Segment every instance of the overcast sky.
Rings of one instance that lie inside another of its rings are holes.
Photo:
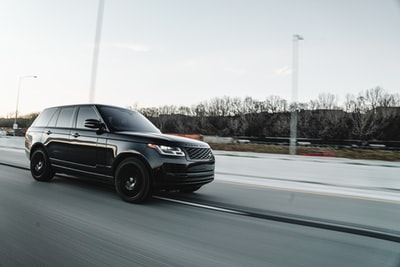
[[[147,0],[105,0],[102,35],[100,48],[95,102],[123,106],[137,105],[141,107],[168,105],[190,105],[219,96],[251,97],[262,100],[271,95],[276,95],[291,101],[292,35],[298,33],[305,39],[299,42],[299,101],[305,102],[317,98],[319,93],[334,93],[342,102],[348,93],[355,95],[364,90],[380,86],[390,93],[400,93],[400,2],[395,0]],[[21,79],[20,114],[39,111],[48,106],[88,102],[98,0],[0,0],[0,117],[15,112],[19,78],[25,75],[38,75],[37,79],[27,78]]]

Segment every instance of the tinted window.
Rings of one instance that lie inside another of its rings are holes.
[[[100,105],[99,109],[102,114],[105,121],[113,131],[126,131],[141,132],[145,132],[160,133],[160,131],[146,118],[141,114],[135,111],[120,108],[101,106]]]
[[[51,109],[47,109],[43,110],[33,124],[34,126],[39,127],[43,127],[47,126],[50,120],[53,116],[57,108],[49,108]]]
[[[89,129],[84,126],[85,119],[99,119],[99,117],[95,111],[92,106],[85,106],[79,108],[77,119],[76,128]]]
[[[74,111],[74,107],[65,107],[67,108],[62,108],[58,117],[57,123],[56,126],[59,127],[67,127],[65,128],[71,127],[73,116]]]
[[[55,127],[56,125],[57,119],[60,112],[60,109],[57,109],[57,113],[56,111],[55,113],[52,117],[50,121],[47,126],[50,127]]]

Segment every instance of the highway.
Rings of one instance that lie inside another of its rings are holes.
[[[400,236],[400,203],[393,197],[388,199],[379,196],[394,192],[379,190],[370,180],[371,188],[362,187],[364,191],[374,191],[370,195],[340,194],[343,184],[328,192],[308,191],[300,187],[296,189],[279,186],[268,186],[268,181],[280,181],[287,184],[288,178],[270,173],[264,182],[255,185],[255,181],[265,174],[250,173],[247,180],[245,166],[242,173],[238,173],[236,158],[247,166],[258,159],[234,157],[217,153],[217,163],[221,164],[217,172],[216,181],[206,186],[194,194],[181,194],[173,193],[157,195],[144,205],[129,204],[121,201],[112,186],[79,178],[58,176],[49,183],[40,183],[33,180],[26,169],[27,161],[22,149],[0,147],[0,266],[174,266],[391,266],[400,267],[400,242],[360,234],[340,231],[341,227],[328,230],[318,225],[338,225],[348,229],[359,229],[396,237]],[[232,170],[246,181],[255,178],[251,184],[228,179]],[[390,174],[398,168],[389,164],[385,167],[374,166],[388,171],[388,183],[393,183]],[[319,169],[323,163],[313,159],[309,164],[315,164],[315,170]],[[306,226],[300,222],[316,222],[318,227]],[[306,178],[297,176],[293,186]],[[292,218],[287,222],[280,221],[275,218]]]

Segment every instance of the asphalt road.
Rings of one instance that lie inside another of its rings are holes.
[[[280,222],[175,203],[155,198],[144,205],[136,205],[125,203],[120,200],[112,186],[75,178],[57,177],[49,183],[34,182],[27,170],[0,165],[0,266],[133,266],[137,265],[152,266],[393,266],[400,267],[400,243],[357,235]],[[216,181],[194,194],[168,194],[161,197],[260,214],[284,214],[308,219],[352,225],[398,233],[400,217],[399,203],[354,197],[344,197],[315,193],[311,194],[294,190],[274,190],[266,187],[237,185],[224,181]],[[28,164],[21,150],[0,149],[0,162],[22,166]]]

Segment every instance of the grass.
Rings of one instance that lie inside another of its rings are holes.
[[[387,150],[350,148],[313,147],[297,146],[297,154],[300,155],[308,154],[309,155],[320,155],[356,159],[378,160],[391,161],[400,161],[400,151]],[[289,154],[289,146],[284,146],[260,144],[233,144],[209,143],[213,150],[235,151],[252,152],[261,153],[284,154]]]

